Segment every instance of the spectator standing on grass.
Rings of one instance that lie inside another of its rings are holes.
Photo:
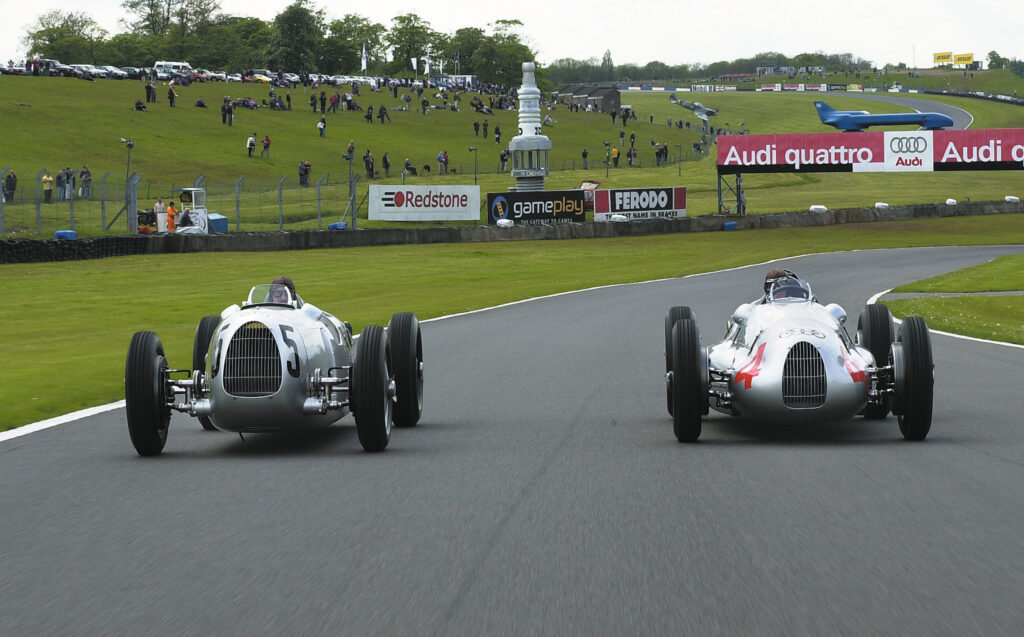
[[[495,136],[495,142],[496,144],[500,144],[501,140],[501,130],[500,126],[496,125],[494,128]]]
[[[374,173],[374,159],[371,152],[368,148],[363,158],[366,175],[367,179],[373,179]]]
[[[620,129],[619,133],[620,145],[620,146],[624,145],[625,141],[625,133],[624,129]]]
[[[326,118],[322,116],[317,124],[317,127],[319,131],[319,137],[325,137],[326,125]]]
[[[17,184],[17,178],[13,169],[7,173],[7,174],[4,180],[3,191],[4,200],[8,202],[12,202],[14,198]]]
[[[385,105],[379,105],[378,113],[378,117],[382,125],[386,118],[390,123],[390,116],[387,109]]]
[[[479,121],[474,121],[473,126],[474,130],[474,134],[475,136],[479,136],[480,130],[480,125]]]
[[[619,151],[617,147],[612,147],[611,152],[611,157],[613,164],[613,166],[617,168],[618,166],[619,155]]]
[[[382,166],[385,173],[385,177],[389,177],[390,161],[389,155],[386,151],[382,157]]]
[[[485,118],[482,125],[482,135],[485,140],[488,136],[488,131],[489,123],[487,119]]]
[[[175,107],[177,94],[174,89],[172,84],[168,89],[168,99],[171,107]]]
[[[287,105],[287,111],[291,111],[292,108],[291,103],[291,99],[290,92],[286,92],[286,96],[285,97]]]
[[[262,148],[260,157],[270,157],[270,151],[271,141],[268,135],[265,135],[262,141]]]
[[[374,114],[374,110],[372,105],[368,105],[364,114],[364,118],[368,124],[372,124]]]
[[[51,203],[51,199],[54,182],[54,178],[50,175],[49,171],[46,171],[41,179],[42,183],[44,198],[44,203]]]
[[[91,195],[92,177],[91,172],[88,165],[84,165],[82,170],[80,171],[79,176],[82,180],[81,187],[81,191],[80,195],[82,198],[89,199]]]
[[[325,113],[326,109],[327,96],[324,90],[321,90],[319,98],[320,106],[320,112],[321,114]]]
[[[65,168],[66,177],[65,186],[66,191],[65,194],[65,199],[71,201],[74,197],[74,192],[76,181],[76,172],[69,166]]]
[[[309,102],[313,112],[315,113],[317,109],[316,108],[316,97],[315,93],[311,93],[310,96]]]
[[[443,174],[444,170],[444,161],[443,154],[439,152],[436,158],[438,166],[438,174]]]
[[[584,148],[581,153],[582,159],[582,166],[585,171],[588,167],[588,156],[589,152],[587,148]]]
[[[227,106],[228,100],[226,97],[222,102],[221,108],[220,108],[222,119],[222,124],[227,124]]]
[[[355,149],[354,140],[350,140],[350,141],[347,147],[346,154],[343,156],[347,159],[351,161],[354,157]]]
[[[247,139],[246,145],[248,156],[253,159],[256,145],[256,134],[254,131]]]
[[[59,202],[64,202],[65,197],[66,174],[64,169],[59,170],[56,178],[57,200]]]

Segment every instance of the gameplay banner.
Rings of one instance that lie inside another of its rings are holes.
[[[1024,170],[1024,129],[988,129],[984,130],[954,130],[874,131],[854,133],[827,133],[813,134],[720,136],[717,140],[718,174],[813,172],[882,172],[980,170]]]

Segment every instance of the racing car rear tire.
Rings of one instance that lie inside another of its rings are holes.
[[[883,304],[871,304],[866,306],[859,317],[857,329],[858,343],[861,347],[869,350],[874,358],[876,367],[885,366],[888,362],[889,353],[893,339],[893,323],[891,314],[887,306]],[[879,404],[867,404],[863,412],[865,417],[871,419],[885,419],[892,407],[892,395],[886,394]]]
[[[153,331],[140,331],[133,335],[126,358],[125,381],[126,414],[131,442],[140,456],[158,456],[165,446],[170,418],[170,409],[167,405],[166,371],[168,367],[161,341]]]
[[[397,398],[394,410],[394,422],[396,427],[411,427],[417,424],[422,414],[423,398],[423,358],[420,329],[417,318],[411,313],[404,312],[394,314],[388,326],[387,333],[392,359]]]
[[[899,428],[906,440],[920,441],[925,439],[930,430],[933,409],[934,367],[929,331],[924,319],[920,317],[906,317],[899,331],[898,342],[902,343],[902,353],[904,366],[901,403],[901,412],[898,416]]]
[[[701,396],[703,384],[699,374],[702,368],[699,359],[701,352],[699,333],[696,324],[691,318],[677,320],[672,329],[672,346],[671,350],[673,358],[671,392],[673,407],[673,427],[678,442],[694,442],[699,438],[701,431],[701,418],[703,411],[703,401],[707,398]]]
[[[676,322],[684,318],[696,320],[691,310],[688,306],[673,306],[669,311],[665,319],[665,368],[666,374],[672,370],[672,329]],[[666,385],[668,414],[672,415],[673,411],[671,384],[671,379]]]
[[[220,322],[220,317],[211,315],[203,317],[198,325],[195,333],[192,364],[192,370],[198,370],[205,373],[205,360],[213,334]],[[197,416],[204,430],[215,431],[216,428],[208,416]]]
[[[393,396],[393,382],[390,371],[390,356],[386,335],[382,327],[376,326],[368,326],[362,331],[359,341],[358,350],[353,369],[352,390],[354,402],[353,409],[358,438],[365,451],[376,452],[384,450],[389,444],[394,401]]]

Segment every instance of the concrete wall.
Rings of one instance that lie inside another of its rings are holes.
[[[99,237],[69,241],[17,239],[0,241],[0,263],[59,261],[143,254],[158,254],[215,251],[242,251],[251,252],[389,245],[531,240],[602,238],[688,232],[721,231],[725,222],[735,222],[738,230],[751,230],[763,228],[800,227],[922,218],[1019,213],[1024,212],[1024,203],[980,202],[954,205],[932,204],[876,209],[872,208],[833,210],[824,213],[802,212],[743,215],[712,215],[666,220],[652,220],[617,223],[595,223],[499,228],[495,226],[468,226],[417,228],[388,228],[351,231],[308,231],[253,233],[233,233],[214,235],[171,235]]]

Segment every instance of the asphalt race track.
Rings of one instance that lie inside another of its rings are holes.
[[[387,452],[362,453],[350,418],[323,434],[296,438],[204,432],[198,423],[176,414],[163,457],[140,459],[130,444],[122,409],[0,443],[2,574],[0,581],[0,632],[4,634],[454,635],[1024,634],[1024,451],[1022,369],[1024,350],[934,334],[936,401],[932,433],[924,443],[903,442],[894,418],[837,425],[771,428],[711,415],[699,444],[677,444],[664,406],[663,317],[671,304],[692,305],[705,343],[718,339],[734,306],[757,297],[766,265],[709,275],[601,289],[543,299],[424,324],[427,405],[420,427],[395,431]],[[803,257],[782,262],[810,281],[820,300],[844,305],[853,323],[869,296],[892,286],[983,262],[1024,246],[870,251]]]

